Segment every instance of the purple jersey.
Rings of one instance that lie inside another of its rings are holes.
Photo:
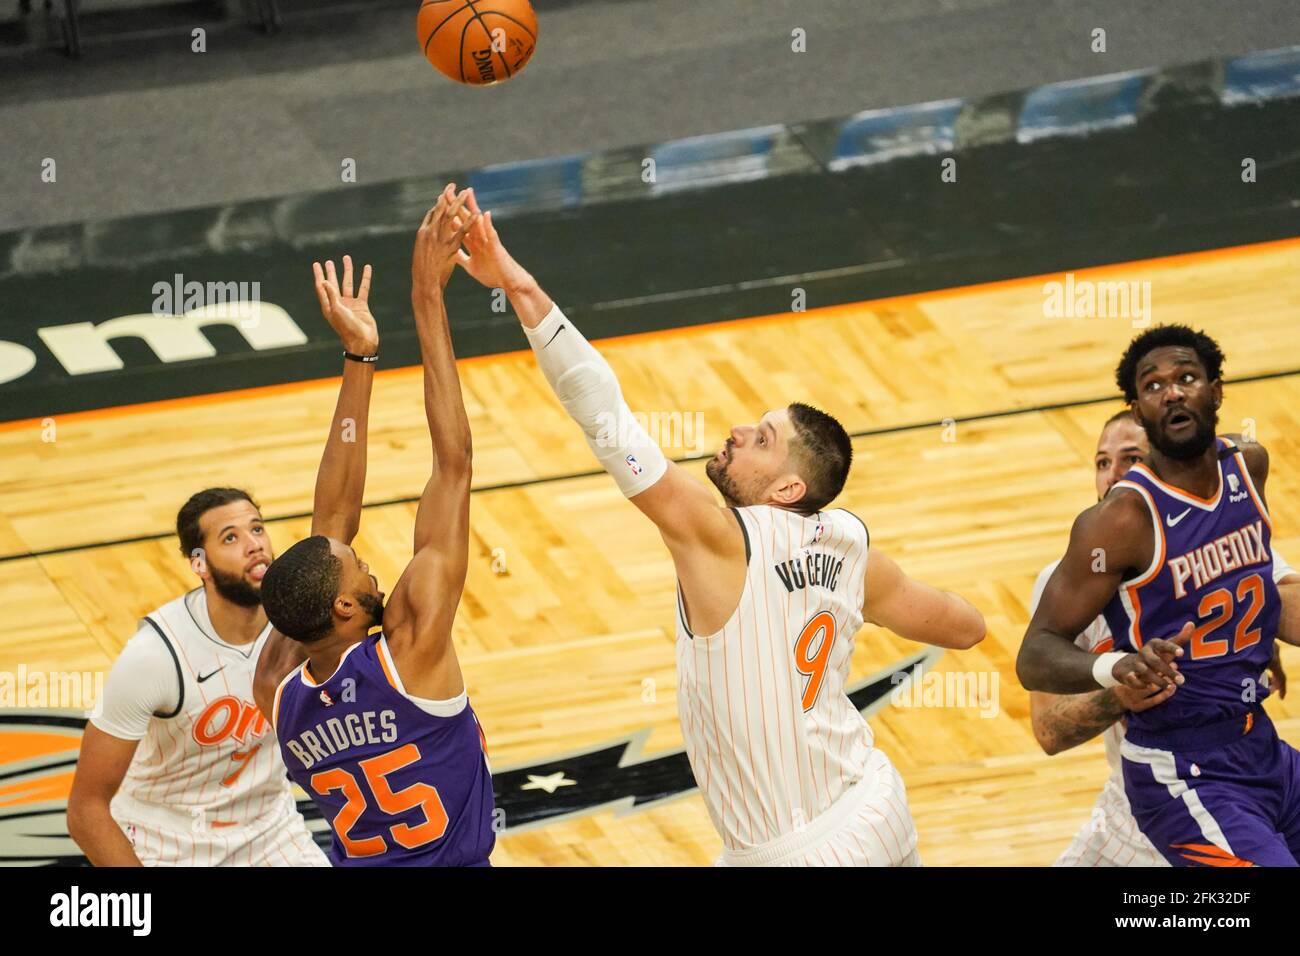
[[[310,795],[331,826],[333,837],[329,855],[334,865],[464,866],[486,864],[495,842],[493,788],[481,729],[465,695],[450,701],[429,701],[407,696],[382,633],[368,637],[345,651],[334,674],[320,685],[312,682],[305,663],[286,677],[278,689],[273,718],[283,759],[291,778]]]
[[[1103,612],[1119,650],[1137,651],[1148,638],[1174,638],[1187,621],[1195,622],[1196,630],[1177,663],[1186,680],[1166,703],[1126,718],[1130,738],[1158,747],[1162,734],[1246,715],[1268,692],[1259,679],[1270,661],[1282,606],[1272,573],[1271,530],[1269,517],[1248,472],[1243,455],[1230,440],[1218,439],[1219,490],[1212,499],[1202,499],[1163,482],[1144,464],[1135,464],[1116,486],[1133,489],[1146,501],[1154,525],[1155,547],[1151,565],[1134,578],[1124,581]]]

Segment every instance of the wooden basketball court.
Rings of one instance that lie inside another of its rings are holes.
[[[826,407],[855,434],[855,465],[842,502],[867,520],[873,540],[913,574],[969,597],[986,615],[989,637],[973,651],[943,654],[934,669],[996,676],[996,707],[885,707],[870,719],[878,741],[906,779],[923,859],[929,865],[1048,865],[1085,820],[1107,770],[1100,740],[1050,759],[1036,747],[1014,665],[1034,576],[1063,551],[1072,516],[1092,503],[1091,456],[1099,425],[1119,407],[1112,370],[1135,329],[1129,318],[1053,318],[1045,314],[1044,284],[1059,274],[601,342],[634,411],[703,413],[703,446],[668,449],[669,455],[713,454],[733,423],[754,421],[765,410],[797,399]],[[471,698],[486,732],[495,769],[567,754],[647,729],[646,755],[681,748],[674,698],[673,573],[659,536],[601,473],[526,352],[464,361],[460,370],[475,441],[472,562],[455,636]],[[141,615],[196,584],[169,531],[181,502],[209,484],[244,486],[259,500],[279,551],[307,532],[306,512],[337,385],[322,381],[0,425],[0,603],[5,609],[0,670],[106,671]],[[1300,239],[1081,271],[1075,281],[1149,281],[1154,322],[1185,322],[1215,335],[1228,358],[1221,432],[1253,431],[1273,455],[1268,491],[1278,551],[1300,561]],[[712,863],[721,848],[697,793],[638,812],[601,811],[503,835],[492,860],[499,865],[696,865]],[[418,368],[380,372],[372,405],[368,502],[356,546],[387,590],[408,558],[415,506],[429,464]],[[881,672],[918,649],[870,625],[857,637],[854,677]],[[406,306],[406,276],[379,275],[373,296],[380,323]],[[1300,698],[1268,703],[1284,737],[1300,745]],[[21,791],[0,797],[0,806],[49,798]],[[1300,654],[1288,647],[1283,659],[1300,675]]]

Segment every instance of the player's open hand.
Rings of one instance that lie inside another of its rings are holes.
[[[474,193],[468,188],[457,193],[454,182],[445,187],[434,206],[428,211],[417,233],[412,267],[413,295],[444,289],[456,266],[466,234],[478,222],[478,215],[468,207]]]
[[[1184,655],[1184,645],[1190,640],[1195,626],[1189,621],[1174,639],[1152,638],[1145,642],[1139,652],[1128,655],[1117,662],[1112,673],[1122,686],[1135,690],[1162,690],[1168,687],[1184,683],[1185,678],[1180,674],[1176,659]]]
[[[359,285],[354,293],[353,262],[347,254],[343,258],[343,275],[341,285],[332,260],[327,261],[323,270],[320,262],[313,262],[315,289],[323,315],[339,337],[347,351],[362,355],[374,355],[378,349],[377,323],[367,304],[373,270],[369,264],[363,267]]]
[[[482,213],[473,194],[469,198],[469,212],[478,218],[466,234],[464,245],[468,253],[463,250],[458,253],[457,263],[477,281],[489,288],[506,289],[510,287],[512,276],[525,274],[505,249],[492,222],[491,212]]]

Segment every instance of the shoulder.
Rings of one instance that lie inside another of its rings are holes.
[[[1241,452],[1252,479],[1258,483],[1262,481],[1267,477],[1269,465],[1269,455],[1265,446],[1256,441],[1249,440],[1239,434],[1227,434],[1220,437],[1228,440]]]
[[[1075,520],[1074,530],[1107,534],[1122,534],[1150,529],[1151,515],[1145,496],[1135,486],[1121,482],[1115,485],[1106,496],[1094,505],[1082,512]]]

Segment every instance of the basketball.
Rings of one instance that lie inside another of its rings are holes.
[[[531,58],[536,47],[537,27],[536,17],[529,0],[424,0],[417,16],[417,34],[425,56],[434,67],[451,79],[468,85],[490,85],[507,80],[522,70]]]

